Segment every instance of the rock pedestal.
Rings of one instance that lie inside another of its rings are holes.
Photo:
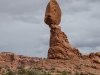
[[[48,4],[46,9],[45,18],[44,20],[47,25],[49,25],[50,29],[50,45],[49,43],[50,47],[48,51],[48,58],[51,59],[57,59],[55,58],[62,59],[71,58],[77,56],[77,57],[81,56],[81,53],[78,51],[79,50],[69,44],[69,42],[65,33],[61,31],[61,27],[59,26],[61,19],[61,11],[59,6],[56,0],[51,0]]]
[[[79,50],[69,44],[69,42],[65,33],[61,31],[61,27],[56,25],[51,25],[50,30],[51,28],[50,33],[50,47],[48,51],[48,58],[51,59],[56,59],[54,58],[63,59],[70,58],[78,56],[78,57],[81,56],[81,53],[78,51]]]

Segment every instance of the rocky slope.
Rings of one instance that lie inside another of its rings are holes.
[[[88,55],[83,55],[80,57],[71,58],[71,57],[64,59],[46,59],[46,58],[44,59],[35,57],[31,57],[20,55],[14,54],[16,53],[7,52],[3,52],[1,53],[0,54],[0,75],[4,74],[8,72],[9,72],[9,70],[14,72],[16,73],[20,70],[19,68],[23,66],[24,66],[25,70],[31,70],[29,71],[36,70],[41,71],[43,73],[50,73],[54,75],[60,74],[61,73],[65,71],[66,72],[70,75],[75,75],[75,73],[82,73],[88,75],[86,74],[91,75],[100,75],[100,52],[95,53],[91,53]],[[17,75],[19,75],[18,73]]]

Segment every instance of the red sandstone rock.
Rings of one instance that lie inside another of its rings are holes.
[[[100,57],[100,52],[97,52],[94,54]]]
[[[91,53],[89,54],[90,60],[91,60],[96,63],[99,64],[100,64],[100,52],[96,52],[98,53]]]
[[[39,61],[43,58],[34,57],[30,57],[21,55],[16,55],[15,53],[7,52],[3,52],[1,53],[0,54],[0,65],[3,64],[8,63],[6,64],[10,63],[12,65],[24,64],[29,65],[27,64],[33,63],[37,61]]]
[[[55,25],[59,25],[61,20],[61,11],[59,6],[56,0],[50,0],[50,1],[47,6],[45,16],[44,22],[48,25],[54,24]]]
[[[81,56],[81,53],[78,51],[79,50],[69,44],[69,42],[65,33],[61,31],[61,27],[57,25],[61,24],[60,23],[61,19],[61,11],[59,6],[57,2],[55,1],[57,0],[51,0],[48,4],[46,9],[45,18],[44,20],[47,25],[49,25],[50,29],[51,29],[50,32],[50,47],[48,51],[48,58],[51,59],[55,59],[56,58],[61,59],[65,59],[69,57],[72,57],[70,58],[77,56],[77,57]]]
[[[0,55],[0,61],[4,61],[4,60]]]
[[[7,62],[10,62],[18,60],[18,55],[15,54],[10,52],[3,52],[0,54],[0,58],[1,56],[3,60]]]
[[[69,57],[73,58],[71,57],[77,57],[81,56],[81,53],[78,51],[79,50],[69,44],[69,42],[66,35],[65,36],[64,32],[61,31],[61,27],[59,26],[53,25],[51,26],[50,35],[50,47],[48,53],[48,58],[51,59],[55,59],[56,58],[61,59],[65,59]]]

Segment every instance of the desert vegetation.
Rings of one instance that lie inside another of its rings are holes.
[[[0,75],[96,75],[98,74],[88,73],[87,74],[75,72],[75,74],[71,74],[73,73],[71,71],[67,71],[63,70],[65,71],[60,71],[56,70],[56,68],[55,67],[51,67],[51,68],[48,72],[47,69],[37,66],[37,67],[28,66],[28,69],[27,66],[23,65],[17,66],[15,71],[14,68],[16,67],[12,66],[6,66],[8,65],[4,66],[0,66]],[[75,68],[78,69],[80,68]]]

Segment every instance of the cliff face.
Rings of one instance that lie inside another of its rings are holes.
[[[50,47],[48,51],[48,58],[51,59],[55,59],[56,58],[61,59],[65,59],[69,57],[73,57],[77,56],[77,57],[81,56],[81,53],[78,51],[79,50],[69,44],[69,42],[65,33],[61,31],[61,27],[59,26],[61,19],[61,10],[59,6],[59,5],[56,0],[51,0],[48,4],[46,9],[45,18],[44,20],[47,25],[49,25],[50,29]]]

